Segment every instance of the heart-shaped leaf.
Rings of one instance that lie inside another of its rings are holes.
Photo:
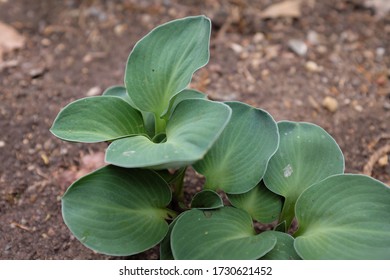
[[[172,230],[171,241],[172,252],[175,259],[215,259],[219,260],[226,259],[258,259],[267,253],[275,246],[276,240],[275,236],[266,232],[262,234],[256,235],[253,226],[251,217],[243,210],[230,207],[225,207],[214,210],[204,210],[193,209],[183,213]]]
[[[175,225],[177,220],[182,216],[184,212],[183,213],[176,217],[169,226],[168,232],[160,244],[160,260],[174,260],[171,247],[171,235],[173,228]]]
[[[214,209],[218,208],[223,207],[223,202],[221,197],[215,192],[211,190],[203,190],[203,191],[196,193],[192,200],[191,204],[191,208],[204,209]]]
[[[277,220],[281,212],[282,206],[282,201],[281,197],[272,192],[265,187],[263,182],[260,182],[257,186],[246,193],[240,194],[228,194],[229,201],[236,207],[244,210],[248,212],[254,220],[258,221],[262,223],[270,223]]]
[[[62,208],[64,221],[75,236],[86,246],[98,252],[113,255],[132,255],[148,249],[159,243],[164,237],[168,230],[168,223],[164,220],[174,215],[172,211],[165,208],[171,200],[171,193],[169,187],[163,179],[151,170],[125,169],[113,166],[106,166],[76,181],[67,191],[62,199]]]
[[[113,96],[118,97],[122,99],[128,103],[134,108],[138,110],[134,103],[133,102],[130,98],[125,87],[123,86],[113,86],[109,88],[108,88],[104,91],[102,95],[105,96]],[[154,135],[155,129],[155,121],[154,116],[151,112],[140,111],[142,115],[144,122],[145,130],[147,134],[151,137],[155,136]]]
[[[132,102],[128,94],[127,93],[126,88],[123,86],[113,86],[108,88],[103,92],[102,96],[113,96],[118,97],[122,99],[128,103],[134,108],[136,108]]]
[[[145,167],[157,169],[176,168],[191,164],[203,157],[220,135],[228,122],[230,117],[231,111],[229,107],[222,103],[199,99],[189,99],[179,103],[167,125],[166,132],[166,141],[161,143],[155,143],[143,136],[137,136],[117,140],[110,145],[106,152],[106,161],[115,165],[129,168],[140,167]]]
[[[344,174],[330,177],[312,186],[302,193],[296,204],[296,212],[299,228],[296,234],[295,247],[299,255],[305,259],[390,259],[390,188],[379,181],[363,175],[354,175]]]
[[[131,99],[138,108],[143,111],[153,112],[158,118],[168,108],[169,102],[172,97],[187,87],[195,71],[206,64],[209,59],[209,44],[211,24],[209,19],[203,16],[196,16],[172,21],[155,28],[135,45],[128,59],[125,76],[125,84]]]
[[[329,176],[343,173],[344,169],[344,157],[339,147],[333,138],[324,130],[320,127],[313,124],[289,122],[284,121],[278,123],[280,138],[280,143],[279,148],[276,153],[271,159],[264,177],[264,182],[269,189],[274,192],[285,197],[285,200],[281,217],[282,221],[286,218],[286,226],[289,227],[294,217],[294,207],[297,199],[303,191],[313,184],[322,180]]]
[[[207,97],[205,94],[199,91],[191,89],[184,89],[184,90],[180,92],[180,93],[173,97],[171,99],[169,103],[169,107],[162,117],[167,119],[171,119],[170,118],[176,107],[181,101],[188,99],[206,99]]]
[[[195,170],[206,177],[206,181],[205,188],[215,190],[220,189],[229,194],[235,194],[244,193],[255,187],[263,177],[267,167],[268,162],[277,149],[279,140],[277,125],[271,116],[266,112],[261,110],[239,102],[225,102],[232,110],[232,116],[230,121],[217,141],[203,159],[194,165]]]
[[[140,112],[131,107],[128,103],[119,98],[111,96],[97,96],[80,99],[69,104],[61,110],[54,122],[50,130],[54,135],[63,140],[90,143],[108,141],[124,137],[145,133],[142,116]]]
[[[265,260],[299,260],[301,259],[297,253],[296,252],[294,246],[294,238],[290,235],[283,232],[274,231],[270,232],[273,233],[277,239],[277,242],[274,248],[264,256],[260,259]]]

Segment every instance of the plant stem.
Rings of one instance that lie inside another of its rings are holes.
[[[155,135],[157,135],[161,133],[164,133],[166,128],[166,123],[165,119],[161,119],[156,113],[155,115]]]
[[[286,222],[285,225],[285,229],[287,233],[295,216],[295,207],[296,199],[286,198],[284,203],[282,211],[280,215],[279,221],[280,223],[284,221]]]
[[[173,220],[174,219],[177,217],[178,213],[175,211],[171,209],[167,208],[165,209],[167,214],[169,218]]]
[[[179,202],[184,202],[184,188],[183,190],[184,184],[184,180],[186,169],[187,168],[182,168],[177,171],[179,173],[171,183],[173,185],[174,189],[174,193],[175,199]]]

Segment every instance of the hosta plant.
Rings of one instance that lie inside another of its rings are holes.
[[[202,15],[172,21],[155,28],[135,45],[129,56],[125,70],[124,85],[111,87],[100,96],[83,98],[71,103],[60,111],[50,131],[62,140],[86,143],[108,142],[105,158],[108,165],[83,177],[72,184],[62,198],[62,212],[65,223],[81,243],[98,252],[115,256],[133,255],[159,245],[161,259],[390,259],[390,188],[377,180],[363,175],[344,174],[344,157],[335,140],[323,129],[313,124],[285,121],[277,122],[265,111],[237,101],[219,102],[209,100],[205,94],[188,87],[194,72],[209,61],[210,20]],[[201,191],[192,195],[192,203],[186,203],[183,188],[184,177],[189,166],[204,176],[205,182]]]

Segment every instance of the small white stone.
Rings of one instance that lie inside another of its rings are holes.
[[[354,107],[354,109],[358,112],[362,112],[363,111],[363,107],[359,104],[355,104]]]
[[[288,46],[292,51],[300,56],[304,56],[307,54],[308,48],[308,47],[304,41],[295,39],[292,39],[288,41]]]
[[[382,47],[380,47],[376,49],[376,58],[378,59],[382,59],[385,54],[385,49]]]
[[[119,24],[115,26],[114,29],[115,34],[119,36],[123,35],[124,33],[127,29],[127,25],[125,24]]]
[[[90,88],[86,94],[86,96],[96,96],[101,94],[102,92],[101,88],[97,86],[95,87]]]
[[[244,49],[243,46],[240,45],[235,43],[231,43],[230,47],[235,53],[240,54],[243,50]]]
[[[307,35],[307,40],[310,44],[314,45],[318,45],[320,42],[318,33],[312,30],[310,30]]]
[[[5,142],[1,140],[0,141],[0,148],[5,147]]]
[[[257,44],[263,41],[265,37],[263,33],[259,32],[260,33],[256,33],[253,38],[253,42]]]
[[[305,63],[305,67],[308,71],[313,72],[319,72],[323,69],[318,64],[313,61],[308,61]]]

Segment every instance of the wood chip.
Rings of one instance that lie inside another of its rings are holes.
[[[32,229],[22,224],[16,223],[17,222],[12,222],[11,225],[12,228],[18,227],[19,228],[30,232],[34,231]]]

